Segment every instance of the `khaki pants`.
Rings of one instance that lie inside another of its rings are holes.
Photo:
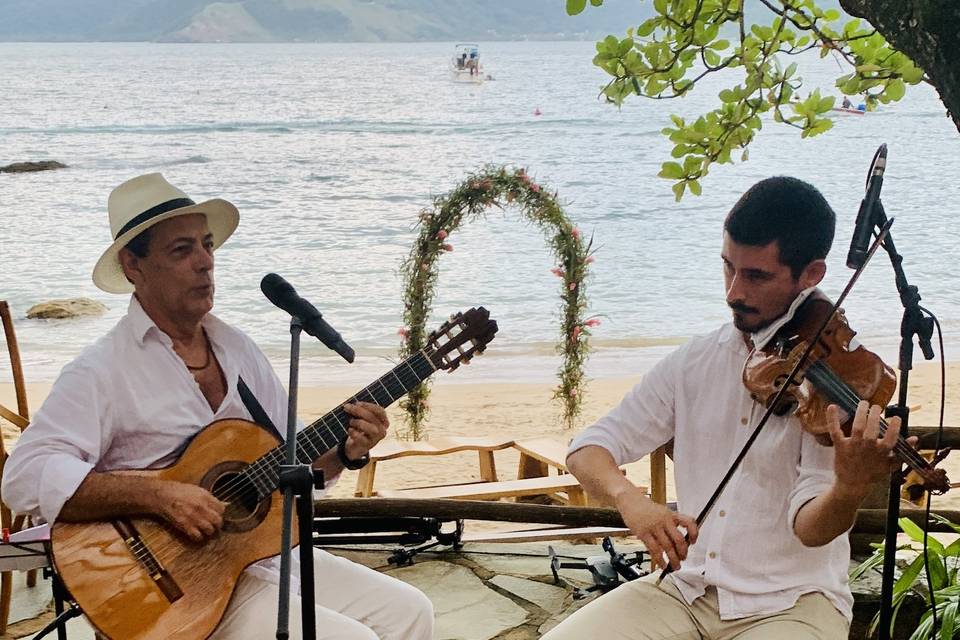
[[[802,595],[793,608],[774,614],[724,621],[719,618],[716,589],[710,587],[704,595],[688,605],[674,585],[668,580],[657,586],[652,581],[636,580],[621,585],[577,611],[544,636],[542,640],[582,640],[594,638],[608,640],[847,640],[850,627],[845,617],[820,592]]]
[[[421,591],[399,580],[320,550],[314,550],[317,640],[433,640],[433,605]],[[278,586],[244,573],[240,577],[223,619],[209,640],[268,640],[276,637]],[[289,640],[301,640],[301,600],[295,592],[291,594],[289,630]]]

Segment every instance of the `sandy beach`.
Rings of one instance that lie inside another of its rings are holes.
[[[575,433],[561,427],[557,405],[550,398],[552,384],[447,383],[441,380],[434,386],[430,400],[432,414],[427,427],[429,436],[459,436],[499,438],[506,440],[535,437],[552,437],[565,442]],[[377,466],[376,489],[397,488],[466,482],[480,479],[476,453],[464,452],[442,456],[410,457],[387,461]],[[940,391],[940,369],[937,363],[920,362],[911,373],[909,400],[914,409],[910,421],[915,425],[936,425],[938,420]],[[586,393],[582,424],[588,425],[611,408],[642,376],[591,380]],[[359,390],[351,386],[302,387],[300,394],[300,415],[307,422],[313,421]],[[947,401],[945,411],[945,425],[960,425],[960,363],[953,362],[947,366]],[[497,470],[501,479],[516,478],[518,454],[511,448],[496,453]],[[358,472],[346,471],[330,494],[335,497],[352,497]],[[628,475],[635,483],[649,485],[649,463],[643,460],[628,466]],[[28,389],[29,406],[35,411],[49,391],[50,384],[31,384]],[[934,508],[960,508],[960,491],[935,498]],[[952,479],[960,481],[960,455],[954,453],[942,464]],[[395,406],[388,410],[392,425],[390,438],[404,428],[402,411]],[[12,384],[0,385],[0,402],[10,407],[16,406]],[[11,425],[4,423],[5,442],[12,444],[13,434]],[[672,473],[668,463],[668,496],[673,497]]]

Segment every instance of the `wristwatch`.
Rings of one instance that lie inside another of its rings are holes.
[[[349,470],[358,470],[366,466],[370,460],[369,453],[362,455],[359,459],[351,460],[347,455],[345,450],[346,440],[340,442],[336,450],[336,455],[345,468]]]

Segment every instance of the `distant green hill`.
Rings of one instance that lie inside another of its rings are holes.
[[[565,14],[565,0],[249,0],[214,2],[207,0],[0,0],[0,40],[11,41],[213,41],[412,41],[564,39],[595,39],[610,33],[623,34],[627,27],[652,14],[652,3],[635,0],[608,0],[599,8],[592,7],[576,18]]]

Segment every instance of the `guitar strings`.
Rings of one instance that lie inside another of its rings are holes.
[[[251,485],[256,493],[254,502],[260,500],[258,483],[256,477],[268,480],[268,485],[262,486],[264,490],[269,489],[268,494],[274,489],[278,474],[277,466],[282,461],[285,446],[278,446],[251,463],[233,479],[222,487],[218,487],[214,495],[219,499],[229,504],[239,499],[243,502],[249,502]],[[421,350],[346,401],[352,402],[365,395],[369,397],[379,404],[373,390],[378,383],[387,392],[391,403],[396,400],[382,380],[392,374],[407,390],[424,379],[414,368],[414,364],[421,365],[430,362],[425,352]],[[325,427],[329,433],[334,427],[328,423],[331,417],[345,434],[347,429],[341,421],[338,412],[345,413],[341,405],[316,421],[297,434],[296,445],[305,453],[300,435],[317,451],[314,441],[318,437],[328,450],[340,442],[334,434],[334,445],[329,445],[319,427]],[[409,372],[396,372],[405,365]],[[431,362],[431,369],[426,375],[434,371]]]

